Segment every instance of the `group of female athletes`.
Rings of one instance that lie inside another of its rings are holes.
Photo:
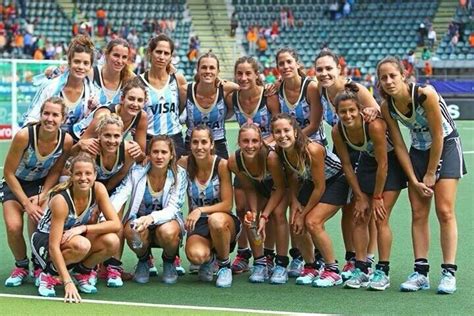
[[[164,283],[173,285],[184,271],[180,263],[179,247],[184,244],[184,253],[201,281],[212,282],[215,272],[217,287],[231,287],[233,274],[249,270],[249,259],[254,257],[249,282],[283,284],[291,277],[296,277],[296,284],[329,287],[344,283],[344,287],[383,290],[390,286],[390,258],[392,239],[389,217],[401,190],[407,187],[412,210],[412,233],[414,253],[414,271],[400,287],[403,292],[429,289],[429,209],[434,195],[440,227],[443,259],[438,293],[453,293],[456,289],[456,270],[457,228],[455,212],[457,182],[466,172],[458,133],[441,96],[431,87],[406,82],[402,64],[397,58],[387,57],[378,62],[377,73],[383,102],[379,105],[365,87],[342,76],[337,56],[329,50],[322,50],[315,60],[317,82],[303,75],[295,50],[283,47],[275,56],[281,79],[277,85],[266,87],[260,82],[257,61],[252,57],[240,57],[235,64],[235,83],[219,80],[219,59],[211,51],[198,58],[195,80],[190,83],[170,65],[175,44],[164,34],[151,38],[148,47],[151,69],[135,77],[128,69],[129,44],[121,39],[112,40],[106,47],[104,62],[94,67],[94,45],[89,38],[81,35],[73,39],[68,49],[68,70],[42,85],[25,118],[25,126],[15,135],[5,162],[4,181],[1,191],[8,243],[15,260],[15,267],[4,285],[20,286],[30,273],[26,242],[23,236],[24,212],[27,219],[31,242],[33,268],[31,272],[41,296],[55,296],[55,286],[61,284],[65,287],[65,301],[80,302],[80,293],[96,293],[97,278],[104,278],[108,287],[120,287],[128,277],[139,283],[147,283],[156,270],[151,249],[162,248],[163,270],[160,274]],[[342,212],[341,228],[346,250],[344,268],[340,267],[325,225],[341,208]],[[237,152],[228,154],[225,121],[234,115],[239,125]],[[125,241],[138,258],[134,275],[125,273],[120,262]],[[411,146],[408,151],[397,122],[410,130]],[[332,126],[333,148],[328,148],[323,121]],[[231,264],[230,254],[237,244],[237,256]],[[184,120],[188,129],[183,137],[181,124]],[[183,205],[188,200],[188,214],[183,214]],[[378,263],[373,267],[375,249],[378,253]],[[237,212],[232,214],[234,199]]]

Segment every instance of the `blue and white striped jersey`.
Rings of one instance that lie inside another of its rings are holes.
[[[146,72],[138,76],[142,79],[146,86],[148,98],[144,108],[147,114],[148,124],[147,134],[151,136],[162,135],[173,135],[181,133],[181,125],[179,119],[179,90],[178,83],[174,74],[170,74],[168,82],[164,87],[158,90],[149,83],[148,72]]]
[[[238,99],[239,95],[239,91],[235,91],[232,96],[232,104],[237,122],[241,126],[246,123],[248,119],[251,119],[254,124],[258,125],[261,131],[263,139],[269,136],[271,132],[270,130],[271,114],[267,107],[267,100],[263,90],[261,95],[260,100],[256,105],[254,111],[249,115],[243,111]]]
[[[125,145],[124,141],[122,141],[117,151],[116,156],[116,160],[111,170],[109,170],[103,165],[102,156],[100,153],[97,155],[96,159],[97,169],[96,167],[97,173],[97,181],[105,181],[109,179],[121,170],[124,165],[125,161]]]
[[[98,91],[97,96],[99,104],[103,105],[112,103],[116,104],[120,103],[121,95],[122,82],[120,82],[118,88],[115,90],[111,90],[106,88],[103,81],[101,72],[102,66],[98,65],[93,67],[93,80],[94,84],[98,87]]]
[[[197,178],[191,180],[188,173],[188,195],[190,199],[191,209],[195,209],[195,208],[209,205],[213,205],[221,201],[220,188],[220,181],[218,172],[218,168],[221,158],[217,156],[214,156],[214,160],[210,176],[204,184],[200,183]],[[202,214],[201,217],[207,217],[207,214]]]
[[[195,98],[197,85],[194,83],[189,83],[187,88],[186,111],[186,121],[187,129],[186,136],[191,138],[191,133],[194,127],[201,124],[204,124],[210,128],[213,134],[214,141],[225,139],[225,121],[227,113],[227,108],[224,99],[224,89],[222,85],[219,88],[213,105],[206,109],[200,106]]]
[[[410,86],[412,103],[408,106],[411,108],[408,114],[404,114],[399,111],[395,105],[392,97],[388,101],[388,106],[389,112],[392,118],[399,121],[410,130],[410,133],[412,144],[410,145],[419,150],[423,150],[424,151],[430,149],[432,141],[432,137],[430,132],[429,125],[425,110],[422,104],[424,101],[424,97],[419,95],[419,85],[413,84]],[[438,94],[439,98],[439,103],[442,119],[443,138],[447,136],[457,129],[449,113],[445,102],[441,95]]]
[[[52,152],[45,156],[41,156],[39,152],[38,145],[39,124],[28,126],[29,143],[23,154],[18,167],[15,173],[16,177],[22,180],[29,181],[37,180],[46,177],[50,170],[62,154],[65,136],[65,131],[59,130],[57,145]]]

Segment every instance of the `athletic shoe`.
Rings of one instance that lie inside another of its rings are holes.
[[[120,267],[108,266],[107,269],[107,287],[111,287],[115,288],[124,286],[123,285],[123,281],[121,277],[121,272],[122,272]]]
[[[288,280],[288,274],[287,269],[288,268],[277,265],[276,265],[270,278],[270,283],[273,284],[286,284]]]
[[[310,285],[318,276],[319,275],[318,270],[312,267],[308,268],[304,268],[301,274],[297,279],[296,277],[296,284],[299,285]]]
[[[97,271],[93,269],[90,274],[90,276],[89,283],[94,286],[97,284],[98,278],[98,272]],[[104,268],[106,275],[105,273],[105,277],[101,277],[101,279],[107,279],[107,271],[103,265],[99,265],[102,266],[98,269],[100,269]],[[100,271],[99,273],[101,274],[104,272]]]
[[[319,278],[314,279],[313,283],[312,284],[313,287],[330,287],[342,284],[343,282],[341,276],[337,273],[333,271],[328,269],[324,269]]]
[[[296,278],[300,276],[304,268],[304,261],[297,258],[296,259],[292,259],[288,267],[288,276],[290,277],[294,277]]]
[[[237,274],[241,274],[241,273],[249,271],[249,259],[244,258],[241,254],[238,253],[235,258],[231,265],[232,273]]]
[[[200,267],[200,265],[192,264],[190,264],[189,267],[189,273],[192,274],[198,274]]]
[[[56,285],[62,284],[61,283],[58,279],[47,273],[43,272],[41,272],[39,276],[39,280],[38,292],[40,296],[49,297],[56,297],[56,293],[54,287]]]
[[[341,276],[344,282],[351,278],[352,274],[352,273],[355,269],[355,262],[353,261],[346,261],[341,273]]]
[[[216,286],[220,288],[227,288],[231,287],[232,283],[232,271],[230,268],[226,267],[221,267],[218,272],[217,275]]]
[[[367,287],[367,286],[369,282],[369,275],[365,273],[358,268],[356,268],[352,273],[352,274],[351,278],[344,283],[344,288],[358,289],[361,287]]]
[[[29,271],[27,268],[15,267],[9,277],[5,282],[5,286],[8,287],[15,287],[19,286],[24,282],[25,282],[27,277],[29,273]]]
[[[214,261],[216,260],[212,260],[212,261],[207,263],[201,264],[198,272],[198,276],[199,280],[206,282],[212,282],[213,278],[214,270]]]
[[[439,294],[453,294],[456,290],[456,279],[448,270],[444,269],[442,271],[442,275],[440,283],[438,287],[437,292]]]
[[[73,273],[72,276],[73,279],[78,286],[78,290],[83,293],[90,294],[98,293],[97,292],[97,288],[91,284],[89,282],[90,277],[90,273],[87,274]]]
[[[170,262],[163,262],[163,269],[162,282],[166,284],[174,284],[176,283],[178,278],[178,274],[174,263]]]
[[[382,291],[389,287],[390,287],[390,280],[389,276],[386,275],[384,271],[380,270],[375,270],[375,271],[370,277],[370,281],[368,285],[368,289]]]
[[[176,271],[179,277],[180,276],[185,275],[186,271],[185,270],[183,266],[182,268],[181,261],[180,257],[176,256],[175,259],[174,264]]]
[[[34,268],[33,274],[33,278],[35,281],[35,286],[38,287],[39,287],[40,283],[40,276],[43,271],[41,268],[36,268],[35,270]]]
[[[149,282],[150,275],[148,261],[141,261],[139,260],[136,267],[133,279],[136,283],[144,284]]]
[[[403,292],[411,292],[421,290],[426,290],[430,288],[430,285],[428,277],[424,276],[424,275],[417,272],[412,272],[414,273],[410,274],[407,280],[401,284],[400,289]]]
[[[267,278],[268,280],[268,274],[266,265],[254,265],[252,269],[252,273],[249,278],[249,281],[252,283],[264,283]]]

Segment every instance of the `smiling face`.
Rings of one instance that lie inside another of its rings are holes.
[[[81,161],[76,161],[71,167],[71,180],[73,187],[73,189],[81,191],[87,191],[93,187],[96,177],[96,171],[93,164],[89,162]]]
[[[150,54],[151,62],[152,65],[160,69],[161,68],[166,68],[171,61],[172,55],[171,46],[170,48],[170,43],[166,41],[159,41],[156,46],[151,52]]]
[[[131,89],[127,91],[126,95],[122,96],[122,101],[121,103],[123,107],[123,111],[127,113],[127,114],[131,116],[136,116],[144,107],[145,101],[145,92],[143,89],[136,87],[138,88],[131,88]]]
[[[120,126],[116,124],[106,124],[102,129],[99,135],[99,140],[101,148],[107,153],[115,154],[122,140],[122,131]]]
[[[90,71],[92,66],[91,63],[91,55],[88,53],[83,52],[81,53],[74,53],[70,61],[69,67],[70,69],[70,75],[78,79],[83,79],[87,76]]]
[[[209,133],[209,130],[205,129],[200,130],[193,130],[191,137],[191,151],[196,160],[208,158],[211,154],[214,147],[214,144]]]
[[[46,102],[42,108],[41,117],[41,126],[45,131],[52,132],[58,131],[60,127],[64,118],[62,112],[62,105],[57,103],[50,102]]]
[[[334,85],[339,76],[341,69],[340,67],[331,56],[324,56],[317,59],[315,63],[315,70],[317,79],[323,88],[328,88]]]
[[[109,53],[105,55],[106,61],[107,66],[117,72],[121,72],[126,65],[127,65],[129,57],[129,49],[126,47],[122,45],[116,45],[111,49],[110,53]]]
[[[278,55],[277,60],[277,64],[278,70],[283,78],[284,79],[289,79],[298,76],[298,65],[296,59],[288,52],[283,52]]]
[[[215,81],[219,73],[218,64],[217,60],[215,58],[209,57],[204,57],[199,60],[198,67],[198,74],[200,82],[211,84],[213,84]]]
[[[259,152],[263,144],[259,133],[255,130],[251,128],[246,128],[245,130],[241,130],[239,134],[238,144],[240,148],[243,155],[249,158],[254,158]]]
[[[277,145],[284,149],[289,149],[295,144],[296,140],[296,132],[289,120],[281,118],[276,120],[272,123],[272,133]]]
[[[235,73],[236,82],[238,83],[240,90],[248,90],[256,86],[257,84],[258,75],[256,71],[255,70],[253,65],[247,62],[244,62],[237,65]]]
[[[347,127],[353,127],[357,126],[361,119],[360,115],[360,111],[355,101],[351,99],[347,99],[349,100],[344,100],[339,102],[337,109],[337,113],[342,123]]]
[[[151,162],[153,167],[155,167],[159,169],[163,169],[168,168],[170,162],[173,158],[173,157],[170,146],[168,145],[166,141],[158,140],[153,143],[150,149],[150,154],[149,152],[150,160]]]
[[[380,84],[382,88],[388,95],[395,96],[400,94],[403,90],[405,86],[405,77],[402,73],[401,69],[394,63],[390,62],[386,62],[378,66],[378,76]]]

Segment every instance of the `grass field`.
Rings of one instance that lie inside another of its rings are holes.
[[[459,270],[457,274],[458,290],[454,295],[442,296],[435,294],[439,280],[441,257],[439,242],[439,226],[433,209],[431,215],[431,247],[430,256],[432,289],[418,293],[400,293],[398,287],[412,270],[413,263],[410,228],[411,214],[406,192],[402,193],[392,214],[391,221],[394,240],[391,259],[391,287],[381,294],[362,290],[347,290],[340,287],[325,289],[297,286],[292,278],[285,286],[276,286],[268,284],[255,285],[248,282],[248,274],[235,276],[232,289],[218,289],[212,284],[199,283],[196,276],[186,275],[180,278],[177,284],[170,286],[162,284],[159,278],[152,278],[150,284],[140,285],[127,281],[123,288],[109,290],[102,281],[98,284],[99,293],[95,295],[83,295],[84,299],[93,300],[154,304],[184,305],[195,306],[233,308],[303,313],[358,314],[472,314],[474,292],[471,286],[474,282],[474,273],[470,272],[474,235],[474,216],[471,208],[474,203],[474,179],[472,175],[474,163],[474,122],[458,121],[457,123],[462,139],[467,167],[470,173],[460,181],[456,206],[459,232],[458,262]],[[190,309],[173,309],[160,306],[136,306],[93,304],[88,302],[77,306],[68,306],[56,301],[51,301],[2,297],[2,293],[37,296],[37,292],[32,282],[17,288],[7,288],[0,284],[0,309],[3,315],[9,314],[34,315],[32,314],[51,315],[66,312],[70,315],[88,314],[117,315],[117,313],[136,314],[210,315],[214,314],[225,315],[241,314],[245,311],[221,311]],[[0,269],[0,280],[2,284],[8,276],[13,265],[13,258],[7,246],[3,218],[0,224],[0,250],[2,254]],[[344,259],[344,250],[339,226],[340,213],[328,223],[327,227],[333,239],[335,249],[340,262]],[[126,270],[133,270],[136,260],[130,250],[126,249],[123,260]],[[236,129],[229,123],[228,137],[231,148],[235,146]],[[2,166],[9,143],[4,141],[0,146],[0,161]],[[62,287],[57,287],[58,297],[62,297],[63,293]],[[159,251],[155,250],[155,257],[159,258]],[[189,266],[183,257],[185,267]]]

